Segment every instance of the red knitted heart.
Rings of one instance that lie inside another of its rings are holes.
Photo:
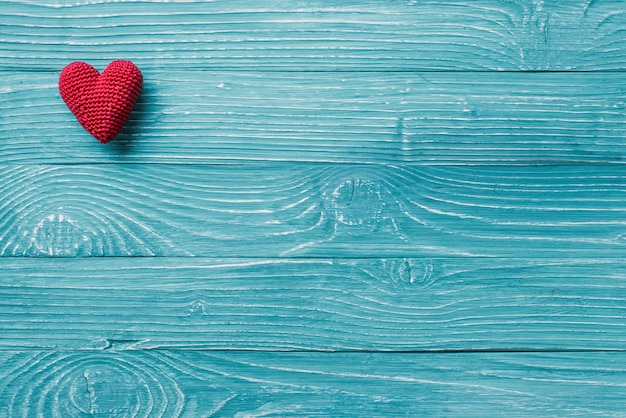
[[[71,111],[83,127],[102,143],[109,142],[120,132],[140,94],[142,85],[142,75],[139,69],[130,61],[117,60],[110,63],[108,67],[101,74],[89,64],[82,62],[71,63],[62,70],[59,81],[59,89],[61,96]]]

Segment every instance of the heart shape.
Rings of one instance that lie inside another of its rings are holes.
[[[141,92],[143,78],[139,69],[131,61],[117,60],[110,63],[101,75],[93,66],[83,62],[74,62],[68,65],[62,70],[59,80],[59,89],[61,96],[80,124],[100,142],[105,143],[113,139],[120,131],[127,120]]]

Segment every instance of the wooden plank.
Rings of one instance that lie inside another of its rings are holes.
[[[325,69],[460,70],[623,70],[626,64],[626,8],[623,0],[550,1],[518,0],[382,1],[378,0],[321,2],[317,0],[286,0],[268,4],[250,0],[237,0],[169,2],[132,0],[118,1],[41,1],[5,0],[0,15],[0,68],[58,70],[69,61],[86,60],[101,65],[111,58],[131,58],[140,65],[224,68],[265,68],[291,70]]]
[[[579,353],[449,354],[225,353],[146,351],[77,352],[0,352],[0,416],[84,417],[88,415],[111,416],[190,417],[219,415],[239,417],[278,416],[447,416],[483,417],[488,416],[581,416],[624,417],[623,400],[626,393],[626,356],[622,353]]]
[[[0,163],[108,163],[112,162],[205,163],[241,161],[276,161],[449,164],[486,164],[623,163],[626,159],[625,85],[622,73],[430,73],[284,73],[180,71],[147,68],[145,88],[134,113],[118,140],[104,146],[93,139],[78,123],[60,98],[57,87],[58,73],[1,73]]]
[[[526,257],[623,257],[626,227],[626,176],[620,166],[432,167],[405,166],[269,163],[265,164],[207,166],[177,165],[4,166],[0,173],[0,256],[72,257],[81,256],[330,257],[501,256]]]
[[[156,258],[132,258],[104,259],[3,259],[0,274],[0,349],[108,349],[118,346],[135,349],[277,350],[363,351],[518,350],[623,350],[626,339],[626,267],[621,259],[606,260],[512,259],[317,259],[299,260]]]

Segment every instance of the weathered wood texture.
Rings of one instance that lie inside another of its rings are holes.
[[[626,303],[626,176],[622,170],[626,151],[626,1],[622,0],[349,0],[213,1],[5,0],[0,7],[0,417],[174,416],[606,416],[625,417]],[[146,88],[118,141],[102,146],[81,129],[57,94],[58,72],[71,61],[86,60],[101,69],[112,59],[132,59],[144,73]]]
[[[0,162],[7,163],[211,163],[257,161],[282,161],[417,164],[425,165],[504,164],[624,163],[626,155],[626,85],[623,73],[349,73],[185,71],[142,67],[146,81],[140,102],[118,141],[102,146],[79,125],[60,98],[57,87],[58,73],[3,72],[0,76],[0,138]]]
[[[78,1],[44,0],[38,1],[4,0],[0,12],[0,67],[15,69],[42,69],[55,71],[66,64],[68,57],[104,64],[112,57],[131,58],[139,65],[211,68],[276,68],[297,71],[319,69],[449,70],[624,70],[626,63],[626,3],[622,0],[540,0],[471,0],[430,1],[336,0],[331,2],[315,0],[265,2],[250,0],[164,2],[142,1]]]
[[[245,165],[196,166],[186,165],[6,166],[0,176],[0,252],[3,256],[174,256],[253,257],[341,257],[506,256],[534,258],[551,257],[623,257],[626,229],[626,176],[620,166],[434,167],[375,165],[335,165],[280,163]]]
[[[612,407],[622,403],[626,393],[625,355],[597,353],[521,354],[449,354],[444,356],[428,354],[307,354],[114,351],[30,352],[0,352],[1,369],[10,371],[10,375],[0,374],[0,417],[43,416],[75,417],[99,416],[178,417],[221,416],[248,417],[283,416],[320,416],[433,417],[538,416],[625,417],[623,410]]]
[[[483,259],[256,260],[236,259],[119,258],[115,259],[4,259],[0,275],[0,323],[3,329],[0,349],[105,349],[115,345],[135,349],[290,350],[386,350],[502,350],[623,350],[626,345],[626,268],[621,259],[602,261]]]

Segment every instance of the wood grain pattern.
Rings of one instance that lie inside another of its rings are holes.
[[[621,0],[550,1],[516,0],[382,1],[378,0],[352,1],[287,0],[269,3],[246,0],[167,2],[129,0],[123,1],[36,1],[4,0],[0,16],[0,68],[56,70],[67,63],[68,58],[104,65],[110,57],[132,59],[139,65],[214,68],[266,68],[298,71],[314,69],[457,70],[624,70],[626,64],[625,3]]]
[[[601,261],[500,259],[318,259],[292,260],[137,258],[105,259],[4,259],[0,275],[0,325],[2,329],[1,350],[54,349],[64,352],[69,349],[108,349],[122,346],[136,350],[175,349],[245,350],[398,351],[493,350],[497,351],[586,350],[623,350],[626,342],[626,268],[621,259]]]
[[[3,0],[0,9],[0,417],[395,416],[592,416],[625,417],[626,301],[625,227],[626,1],[622,0],[281,0],[273,2],[246,0]],[[102,69],[111,59],[130,59],[140,66],[147,82],[137,107],[119,140],[102,147],[79,127],[57,94],[58,72],[71,61],[86,60]]]
[[[464,76],[454,73],[288,73],[177,71],[143,67],[145,86],[140,101],[118,140],[106,146],[97,143],[76,121],[59,96],[57,87],[58,73],[1,73],[0,107],[4,109],[0,121],[0,162],[29,164],[52,163],[210,163],[262,161],[336,162],[446,165],[453,164],[515,164],[624,163],[626,155],[626,84],[622,73],[474,73]]]
[[[317,257],[511,256],[516,257],[620,257],[624,252],[626,179],[621,166],[434,167],[295,164],[270,163],[239,166],[145,165],[49,166],[6,166],[0,177],[0,254],[7,256],[71,257],[102,256]]]
[[[435,417],[458,416],[480,417],[489,416],[581,416],[626,417],[620,406],[626,394],[625,354],[590,353],[526,354],[448,354],[443,362],[440,355],[425,354],[221,353],[187,352],[84,351],[63,353],[39,352],[0,352],[0,417],[26,416],[71,417],[93,416],[178,417],[221,416],[245,417],[278,416],[414,416]]]

